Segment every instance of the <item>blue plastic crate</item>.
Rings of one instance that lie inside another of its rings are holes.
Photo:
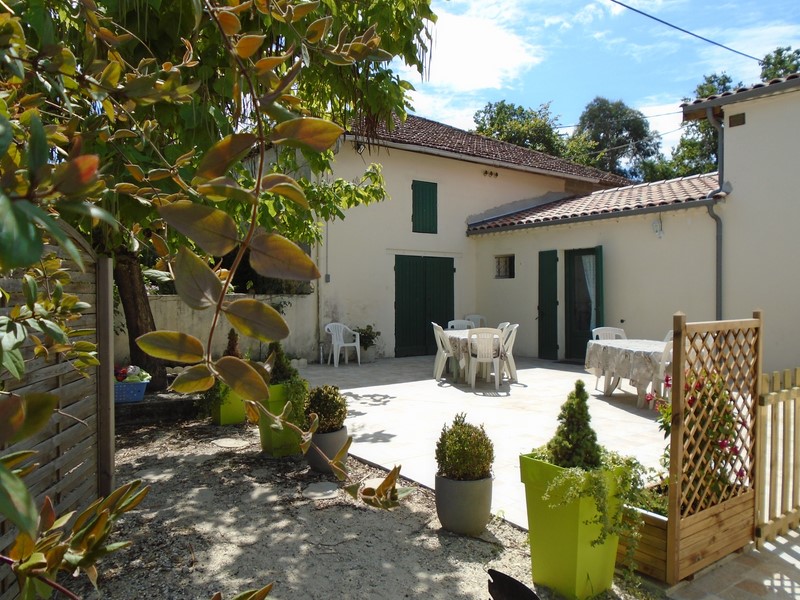
[[[115,382],[115,403],[129,403],[142,401],[143,399],[148,382]]]

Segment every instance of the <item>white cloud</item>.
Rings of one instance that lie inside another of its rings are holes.
[[[673,101],[664,103],[658,99],[653,98],[642,101],[634,107],[641,112],[648,118],[651,131],[657,131],[661,136],[661,152],[669,158],[674,147],[678,144],[681,134],[682,112],[680,108],[680,102]]]
[[[435,41],[432,50],[432,58],[428,81],[424,83],[424,88],[436,88],[446,92],[460,93],[491,89],[499,89],[513,85],[526,71],[541,62],[543,53],[540,48],[532,44],[507,24],[508,15],[503,13],[497,18],[467,14],[458,15],[442,11],[434,28]],[[417,87],[421,87],[408,73],[404,73]]]

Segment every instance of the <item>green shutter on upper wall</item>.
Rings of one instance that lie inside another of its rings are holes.
[[[432,182],[416,181],[412,181],[412,231],[422,233],[437,233],[438,223],[437,190],[437,184]]]

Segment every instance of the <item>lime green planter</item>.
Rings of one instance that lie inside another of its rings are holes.
[[[521,480],[525,485],[533,582],[552,589],[572,600],[584,600],[612,588],[618,536],[608,536],[603,544],[593,546],[592,542],[600,534],[600,525],[585,523],[595,518],[597,512],[594,500],[590,497],[584,497],[567,504],[561,504],[560,499],[552,495],[547,501],[542,498],[550,483],[563,469],[552,464],[537,460],[527,455],[520,455]],[[614,512],[614,478],[609,474],[609,510]]]
[[[272,428],[273,421],[262,414],[259,419],[259,433],[262,450],[274,457],[279,457],[300,454],[300,438],[298,434],[287,428],[280,431]],[[270,395],[266,405],[267,410],[273,414],[280,414],[287,401],[287,386],[283,384],[275,384],[269,386]]]
[[[212,408],[212,421],[218,425],[231,425],[244,423],[246,419],[246,412],[244,402],[240,396],[228,388],[223,394],[220,402]]]

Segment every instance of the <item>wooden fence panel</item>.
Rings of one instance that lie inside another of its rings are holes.
[[[109,423],[107,415],[110,409],[113,416],[113,398],[109,397],[110,384],[98,387],[98,369],[90,369],[88,378],[79,373],[66,361],[55,359],[33,358],[31,344],[22,350],[26,360],[26,372],[22,380],[16,380],[6,372],[2,373],[4,389],[22,395],[36,391],[52,392],[59,396],[58,412],[53,416],[45,429],[34,436],[4,450],[9,452],[26,449],[36,450],[37,454],[32,461],[41,465],[24,479],[39,504],[47,495],[52,499],[58,514],[85,508],[100,495],[100,484],[98,478],[99,434],[107,440],[113,433],[113,420]],[[86,270],[82,272],[74,265],[66,261],[63,266],[69,270],[71,281],[65,287],[65,292],[75,294],[93,305],[80,319],[70,324],[73,328],[95,329],[101,313],[110,330],[110,306],[95,307],[97,298],[110,298],[110,289],[98,290],[95,256],[75,235],[79,242]],[[3,564],[0,568],[0,600],[10,600],[17,597],[18,588],[9,567]],[[0,287],[12,294],[8,306],[24,303],[21,294],[20,274],[15,272],[15,277],[0,279]],[[15,531],[9,522],[0,521],[0,548],[6,549],[15,538]],[[107,405],[102,424],[98,418],[98,406]],[[107,361],[112,349],[108,347],[101,350]],[[114,467],[104,464],[102,469],[106,472]],[[85,339],[96,342],[97,336],[93,335]],[[110,451],[107,447],[102,454],[107,457]],[[97,390],[105,390],[101,399]],[[7,315],[8,308],[0,309]],[[51,249],[59,254],[58,248]]]
[[[759,447],[757,471],[759,475],[758,482],[756,543],[759,548],[763,543],[800,526],[800,441],[797,436],[800,429],[800,368],[770,375],[762,375],[761,392],[758,409],[758,431]]]

